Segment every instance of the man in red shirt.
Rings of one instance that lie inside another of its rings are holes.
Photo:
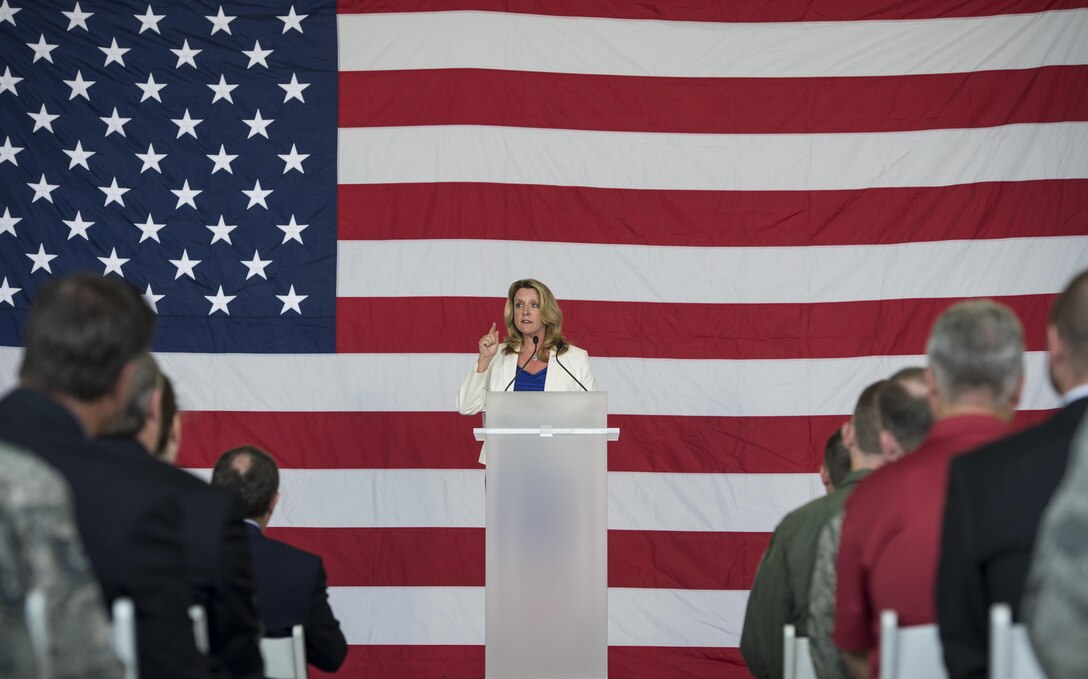
[[[949,463],[952,457],[1005,435],[1023,387],[1023,329],[1015,314],[1005,306],[986,299],[954,304],[938,318],[928,339],[926,379],[931,406],[936,421],[922,445],[910,455],[871,474],[848,500],[836,568],[838,580],[834,637],[850,673],[858,679],[878,676],[879,612],[887,608],[897,611],[901,626],[934,623],[936,574]]]

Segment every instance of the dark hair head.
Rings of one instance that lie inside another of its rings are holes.
[[[156,322],[155,316],[136,290],[122,281],[91,274],[75,274],[48,281],[42,286],[32,304],[24,334],[25,352],[19,376],[27,385],[41,390],[65,395],[85,402],[94,401],[109,393],[116,384],[125,365],[149,348]]]
[[[245,517],[257,519],[267,513],[278,490],[279,482],[279,472],[275,461],[268,453],[254,446],[239,446],[226,452],[216,461],[211,480],[212,485],[228,488],[234,491],[241,500]]]
[[[133,373],[129,397],[119,418],[108,431],[108,435],[127,438],[135,438],[143,429],[149,416],[152,397],[161,384],[162,377],[156,362],[150,353],[143,353],[137,360],[136,368]]]
[[[838,427],[829,437],[826,442],[824,454],[824,465],[827,470],[830,481],[835,488],[839,488],[851,470],[851,460],[849,451],[843,441],[841,427]]]
[[[882,450],[880,439],[881,420],[877,402],[878,391],[886,384],[886,380],[880,380],[866,387],[859,397],[852,418],[857,444],[862,452],[871,455],[879,455]]]
[[[161,401],[161,416],[163,425],[153,454],[157,457],[161,457],[166,451],[170,438],[175,416],[179,410],[174,389],[171,380],[165,375],[161,375],[162,392]]]
[[[1050,321],[1057,329],[1058,334],[1065,347],[1074,372],[1078,378],[1088,376],[1088,271],[1084,271],[1074,278],[1057,299],[1051,311]]]

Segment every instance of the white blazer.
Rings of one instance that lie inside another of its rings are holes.
[[[501,349],[484,373],[476,373],[474,361],[469,373],[458,391],[456,404],[458,412],[464,415],[472,415],[486,410],[487,391],[503,391],[515,376],[519,354],[504,354]],[[589,391],[597,391],[595,379],[590,366],[587,351],[569,344],[568,349],[559,359],[570,374],[558,364],[554,347],[550,352],[544,391],[549,392],[582,391],[580,387],[571,374]],[[486,464],[485,452],[481,448],[480,463]]]

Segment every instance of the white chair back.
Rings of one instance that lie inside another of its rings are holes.
[[[784,663],[783,679],[818,679],[811,657],[808,637],[797,637],[795,627],[790,624],[785,624],[783,632],[784,651],[783,655]]]
[[[38,589],[32,589],[28,594],[25,601],[25,620],[32,650],[38,672],[38,676],[42,679],[51,679],[53,675],[49,645],[49,633],[46,608],[47,602],[44,590]]]
[[[881,613],[880,664],[880,679],[911,679],[922,677],[929,679],[948,679],[943,660],[942,648],[936,624],[905,627],[899,627],[897,613],[891,610],[886,610]]]
[[[264,637],[260,641],[260,648],[265,668],[264,672],[267,679],[304,679],[308,676],[306,664],[304,631],[302,625],[294,625],[291,637],[273,638]]]
[[[1046,675],[1038,663],[1024,624],[1012,624],[1011,606],[1004,603],[996,603],[990,607],[990,632],[989,667],[991,679],[1046,679]]]
[[[135,609],[133,601],[128,598],[120,597],[114,600],[112,607],[112,640],[114,650],[123,666],[125,679],[139,679],[137,660]]]
[[[207,616],[205,609],[201,604],[194,604],[189,607],[188,612],[189,617],[192,622],[195,644],[199,652],[205,655],[209,653],[210,646]]]

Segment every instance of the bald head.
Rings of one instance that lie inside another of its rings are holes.
[[[1048,343],[1051,356],[1051,376],[1057,389],[1063,393],[1079,384],[1088,383],[1088,270],[1075,277],[1057,299],[1051,311],[1050,322],[1048,329]]]

